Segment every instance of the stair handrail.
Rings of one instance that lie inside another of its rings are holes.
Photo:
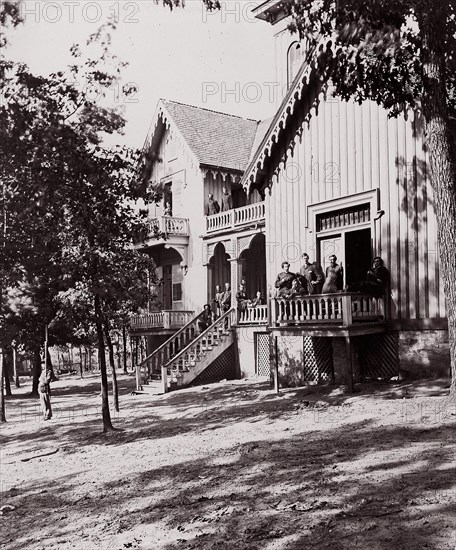
[[[221,316],[216,319],[213,323],[202,332],[195,337],[189,344],[166,362],[162,367],[168,367],[173,362],[179,359],[181,355],[185,355],[191,347],[196,344],[214,329],[218,325],[222,323],[226,319],[230,316],[236,311],[236,307],[232,307],[226,312]],[[233,322],[233,319],[230,320]]]
[[[235,322],[235,317],[237,309],[236,307],[231,307],[228,311],[218,318],[208,327],[198,335],[184,348],[162,365],[162,374],[163,390],[165,394],[167,390],[167,370],[172,363],[179,360],[182,356],[188,353],[191,348],[196,345],[208,335],[212,331],[220,325],[224,324],[230,318],[231,324],[230,328]]]
[[[142,376],[141,371],[142,367],[151,361],[153,361],[154,357],[158,355],[169,345],[181,335],[185,330],[189,329],[192,325],[197,324],[198,319],[202,316],[204,310],[203,310],[180,329],[174,333],[157,348],[144,359],[136,365],[137,389],[139,390],[142,383]]]
[[[137,365],[140,367],[142,366],[151,359],[153,355],[157,354],[173,339],[177,337],[184,331],[188,328],[196,321],[202,316],[203,312],[201,312],[193,318],[185,325],[175,333],[174,333],[164,342]]]

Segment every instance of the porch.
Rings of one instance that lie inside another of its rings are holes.
[[[242,229],[254,224],[260,224],[264,225],[265,221],[265,202],[260,202],[218,213],[210,216],[206,216],[206,234],[214,234],[218,232],[230,230]]]
[[[152,334],[162,334],[173,333],[183,327],[196,315],[194,311],[163,310],[161,311],[132,315],[130,318],[130,331],[136,336]]]
[[[267,325],[272,329],[279,328],[298,327],[308,330],[328,331],[351,327],[359,328],[363,325],[386,321],[384,299],[361,293],[338,293],[332,294],[309,295],[289,298],[271,298],[268,306],[264,305],[247,308],[238,312],[238,325]]]

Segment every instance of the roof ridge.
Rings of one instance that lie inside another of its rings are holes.
[[[210,109],[194,105],[187,104],[180,102],[163,98],[159,98],[165,103],[171,103],[200,110],[207,111],[213,113],[220,114],[225,116],[253,122],[259,123],[263,121],[260,119],[253,119],[232,114],[214,110],[215,109]]]

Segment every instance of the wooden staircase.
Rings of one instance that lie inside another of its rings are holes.
[[[140,363],[136,368],[137,391],[157,391],[157,383],[161,381],[161,392],[166,393],[171,386],[177,388],[186,386],[190,383],[216,360],[234,341],[234,337],[232,327],[236,320],[236,308],[231,308],[201,334],[198,329],[198,321],[202,313],[195,317]]]

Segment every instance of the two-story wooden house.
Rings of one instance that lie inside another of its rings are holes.
[[[369,100],[360,105],[352,101],[346,102],[332,96],[330,83],[320,81],[308,57],[307,47],[287,30],[288,22],[278,1],[267,0],[254,10],[255,16],[272,24],[276,43],[277,89],[285,92],[274,118],[244,174],[242,183],[249,194],[256,188],[266,195],[265,213],[267,279],[271,283],[280,269],[281,260],[288,259],[296,271],[300,265],[300,252],[306,252],[324,267],[328,264],[328,256],[335,253],[344,270],[344,287],[365,278],[375,256],[381,256],[390,272],[390,286],[384,300],[366,297],[363,304],[358,294],[342,293],[334,296],[333,319],[327,319],[331,306],[314,304],[313,314],[307,301],[292,311],[279,300],[274,300],[270,326],[278,369],[284,383],[298,383],[306,380],[309,372],[336,368],[340,358],[347,362],[355,378],[388,378],[396,375],[399,367],[411,374],[437,376],[449,374],[448,336],[443,287],[440,277],[436,221],[422,123],[418,114],[410,113],[408,117],[388,118],[386,111]],[[279,254],[271,255],[272,242]]]
[[[243,173],[267,128],[264,123],[170,101],[160,100],[144,147],[145,154],[150,160],[150,185],[164,193],[160,204],[148,205],[150,225],[157,227],[165,237],[160,239],[150,238],[140,245],[155,259],[160,283],[155,289],[158,299],[164,305],[160,310],[134,316],[131,321],[131,335],[143,342],[141,362],[147,375],[160,369],[156,359],[163,348],[167,358],[175,354],[177,347],[165,342],[173,335],[173,342],[180,338],[179,349],[183,346],[183,330],[187,335],[184,339],[187,344],[198,331],[197,317],[206,303],[213,304],[218,284],[223,290],[228,282],[231,288],[233,306],[240,281],[246,280],[247,294],[253,298],[259,289],[266,296],[266,276],[264,222],[265,218],[264,203],[260,193],[256,191],[247,195],[240,183]],[[224,346],[219,345],[205,361],[205,379],[212,379],[206,365],[212,358],[214,377],[235,376],[240,370],[238,364],[238,346],[234,347],[235,334],[231,332]],[[255,326],[266,323],[266,306],[253,312]],[[208,198],[211,194],[220,207],[220,213],[208,213]],[[185,383],[189,383],[197,369],[185,377]],[[223,201],[224,193],[231,196],[229,201]],[[149,357],[158,347],[158,351],[153,357]],[[220,353],[227,346],[225,354]]]
[[[411,375],[440,376],[450,372],[444,294],[439,272],[436,220],[421,121],[418,115],[388,119],[387,112],[371,101],[360,105],[332,97],[330,84],[321,81],[308,61],[306,46],[288,32],[286,19],[277,0],[268,0],[254,9],[255,16],[271,23],[276,43],[276,90],[283,90],[273,120],[260,122],[161,100],[145,146],[151,157],[151,182],[164,190],[163,204],[170,203],[172,214],[164,217],[162,206],[151,206],[151,223],[159,224],[168,237],[162,242],[152,240],[144,244],[155,258],[163,281],[159,291],[165,307],[146,323],[144,317],[133,319],[132,334],[148,334],[148,354],[138,369],[138,387],[152,374],[160,372],[165,383],[171,374],[181,385],[216,375],[275,374],[276,386],[323,381],[345,381],[350,387],[355,380],[396,378],[400,368]],[[333,253],[344,270],[343,287],[364,279],[374,257],[381,256],[391,275],[387,295],[380,298],[368,293],[346,292],[278,299],[273,285],[285,259],[291,263],[291,271],[299,271],[304,251],[324,268]],[[197,331],[197,317],[204,303],[213,299],[217,283],[223,287],[225,282],[231,282],[233,308],[202,334]],[[264,306],[237,311],[234,297],[240,280],[245,279],[249,298],[259,289],[268,301]],[[210,192],[221,205],[223,186],[232,193],[233,209],[206,216],[207,197]]]

